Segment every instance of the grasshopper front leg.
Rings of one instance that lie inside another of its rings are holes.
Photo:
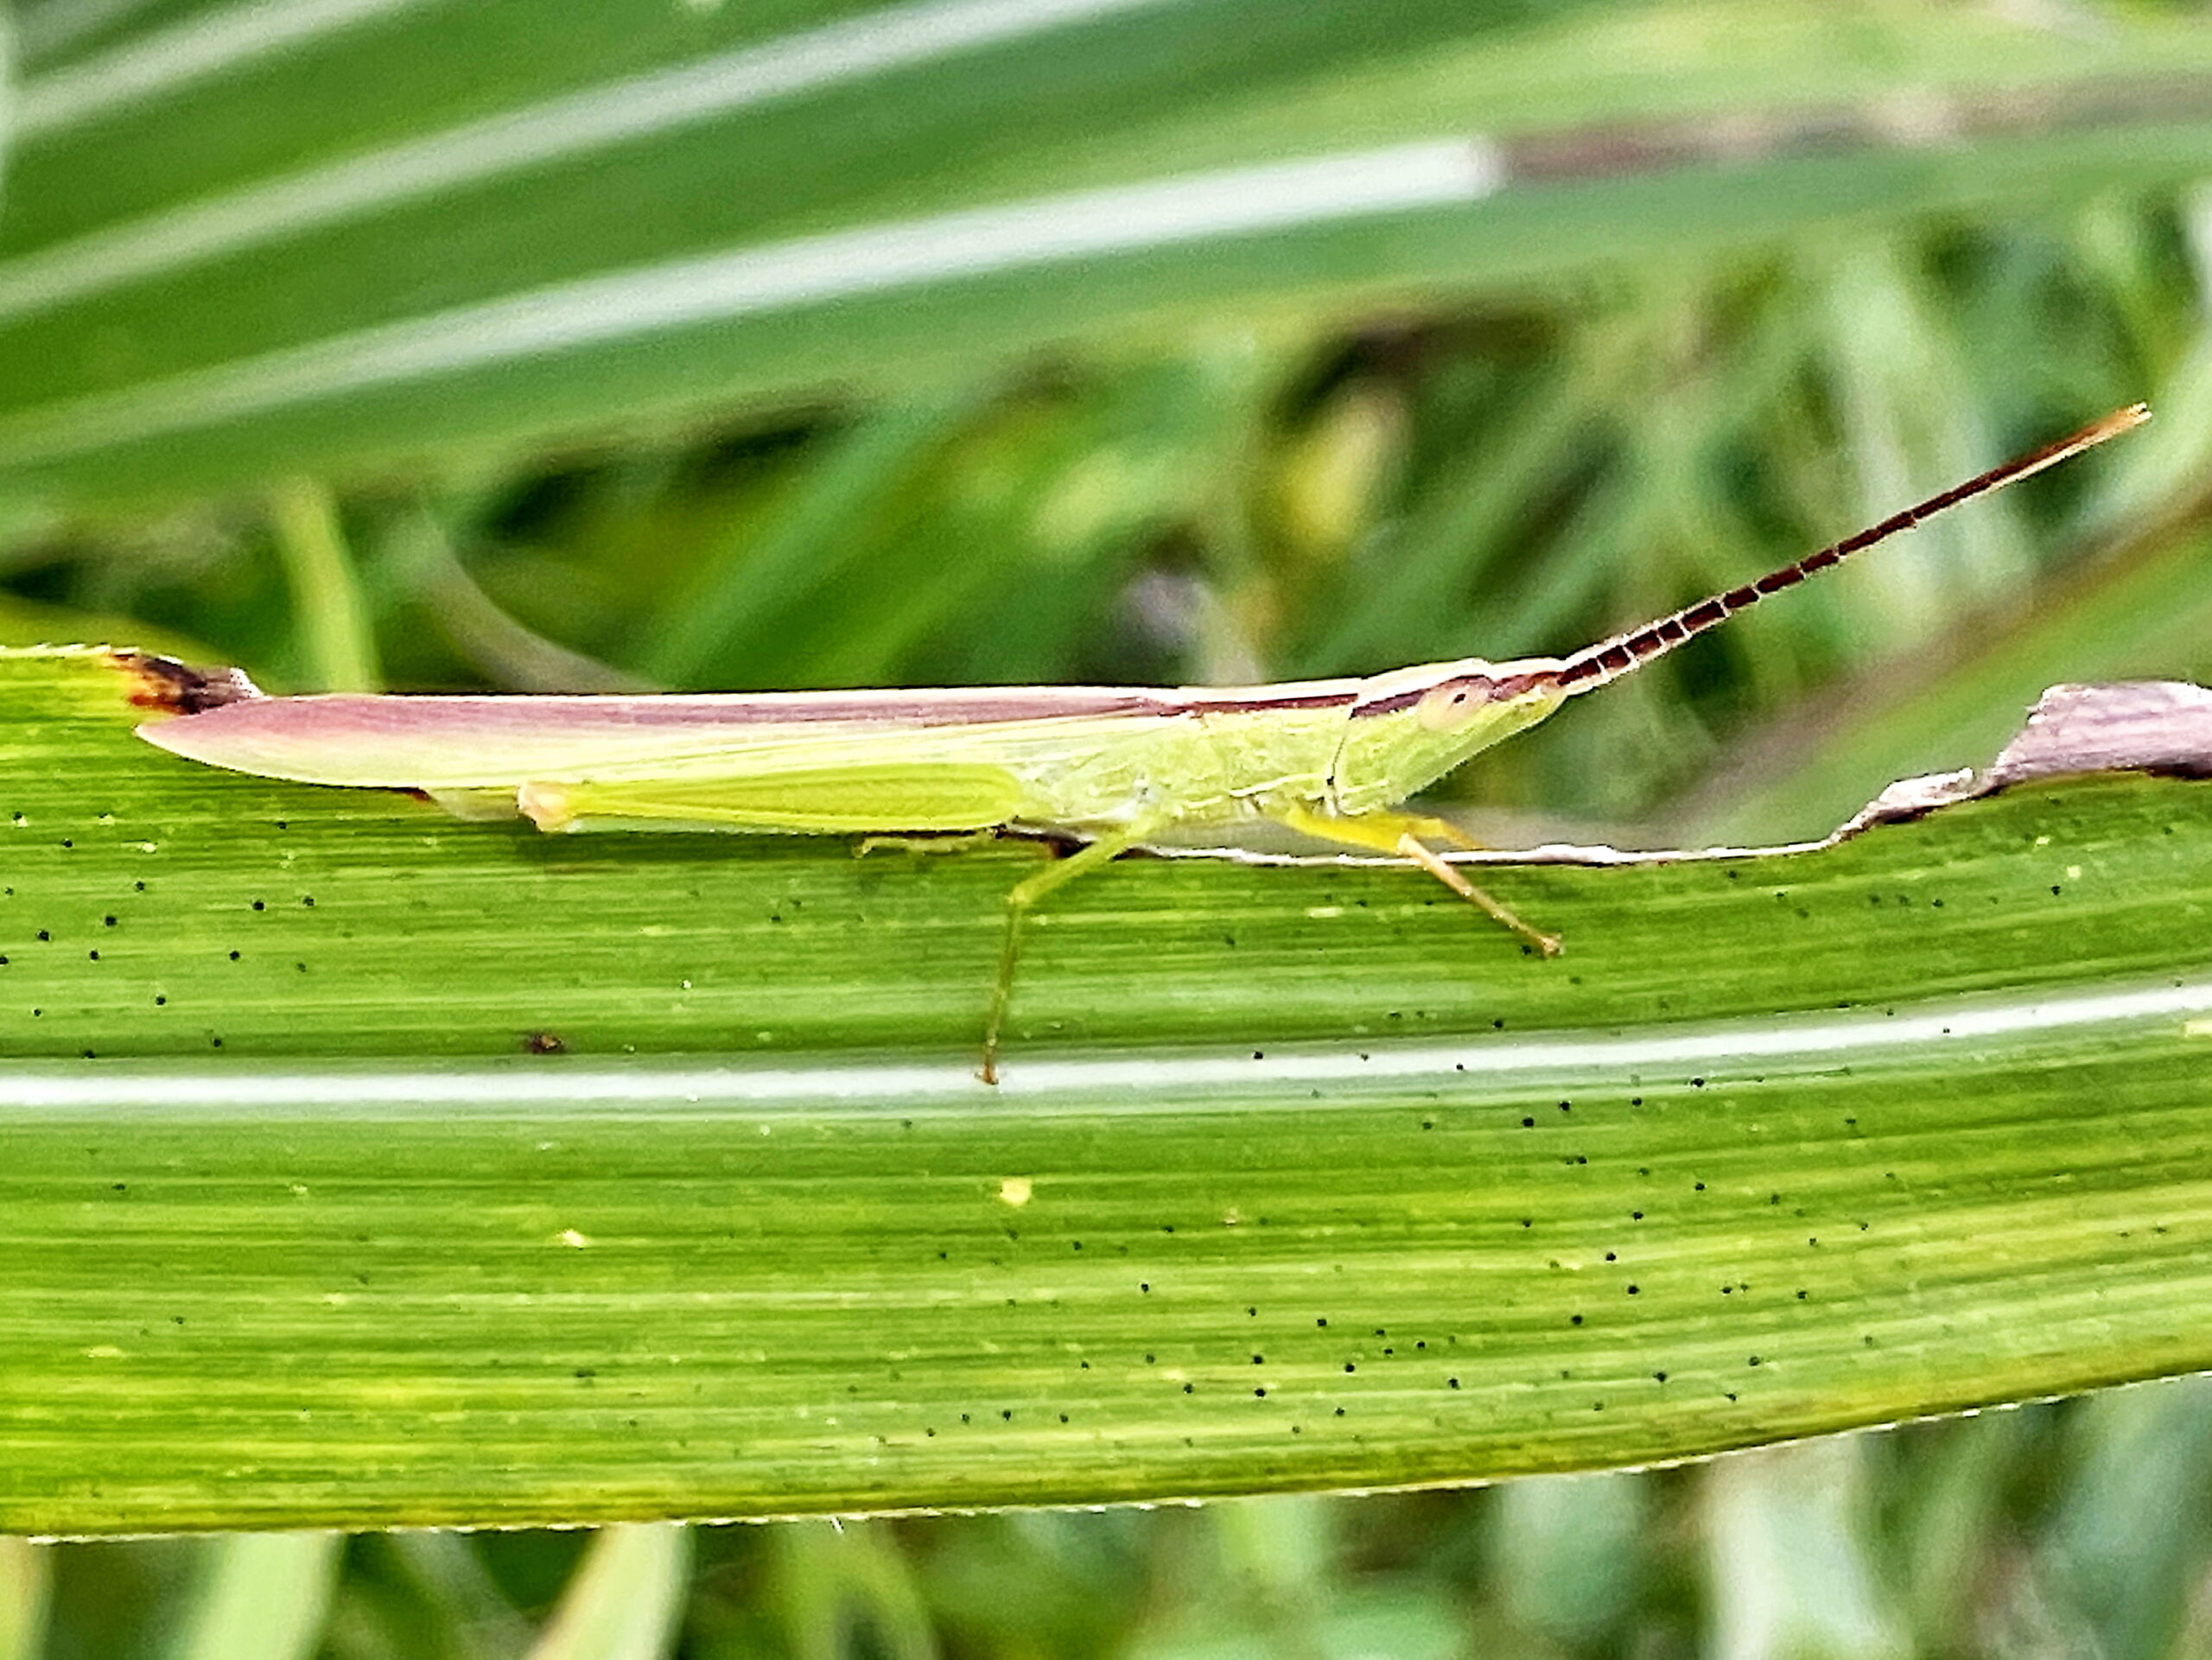
[[[1347,817],[1334,817],[1294,806],[1282,813],[1280,821],[1300,833],[1340,844],[1390,853],[1411,860],[1461,897],[1470,901],[1548,957],[1560,954],[1564,944],[1558,936],[1540,932],[1440,857],[1426,843],[1430,840],[1442,841],[1466,850],[1480,850],[1480,844],[1447,821],[1432,817],[1381,811]]]

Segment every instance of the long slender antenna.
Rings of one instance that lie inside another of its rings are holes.
[[[1582,692],[1608,683],[1719,624],[1770,595],[1789,588],[1951,507],[2040,472],[2149,420],[2149,406],[2139,402],[2117,410],[2066,437],[2007,461],[1747,585],[1719,594],[1569,656],[1558,672],[1555,684],[1564,691]]]

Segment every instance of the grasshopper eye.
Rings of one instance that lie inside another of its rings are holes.
[[[1494,698],[1496,684],[1486,676],[1469,676],[1440,683],[1423,695],[1415,709],[1415,722],[1425,730],[1447,732],[1466,723]]]

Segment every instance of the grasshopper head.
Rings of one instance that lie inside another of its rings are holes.
[[[1351,815],[1396,805],[1481,751],[1549,715],[1564,696],[1554,659],[1525,659],[1500,664],[1468,659],[1392,672],[1370,680],[1352,708],[1331,775],[1336,810]]]
[[[1501,692],[1501,681],[1525,678],[1520,676],[1505,677],[1493,665],[1484,665],[1481,669],[1455,675],[1427,689],[1411,706],[1414,725],[1423,732],[1453,735],[1482,720],[1484,710],[1505,696],[1513,696],[1513,688]]]

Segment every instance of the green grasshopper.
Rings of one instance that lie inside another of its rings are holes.
[[[1478,753],[1547,717],[1567,697],[1604,685],[1752,605],[1949,507],[2038,472],[2148,419],[2139,404],[1981,474],[1770,575],[1560,658],[1464,659],[1347,678],[1230,690],[1039,687],[609,696],[263,696],[244,684],[221,706],[139,727],[141,736],[183,757],[249,773],[315,784],[418,790],[465,817],[525,815],[544,831],[670,829],[860,836],[868,846],[961,847],[1006,833],[1083,837],[1079,849],[1015,884],[1008,893],[1000,967],[986,1016],[982,1077],[994,1083],[1026,914],[1067,882],[1166,834],[1269,820],[1323,842],[1404,856],[1549,957],[1561,947],[1473,883],[1430,845],[1477,846],[1448,820],[1402,811],[1400,804]]]

